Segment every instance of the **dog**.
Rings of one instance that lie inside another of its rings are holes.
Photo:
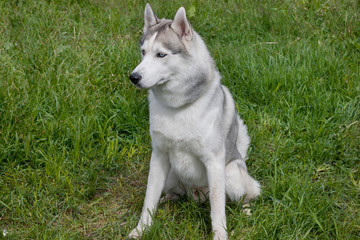
[[[193,189],[201,189],[201,192],[208,192],[211,209],[211,219],[214,239],[227,239],[225,208],[226,200],[247,202],[260,194],[260,184],[249,175],[245,162],[250,140],[246,126],[237,113],[234,101],[228,89],[221,84],[221,77],[209,52],[203,40],[190,25],[183,7],[179,8],[173,20],[157,18],[149,4],[145,6],[143,35],[140,40],[142,62],[134,69],[129,78],[134,85],[141,89],[148,89],[150,129],[152,144],[152,150],[147,188],[141,217],[137,226],[129,235],[130,238],[140,238],[143,233],[152,223],[152,217],[164,192],[163,200],[175,199],[184,194],[194,195]]]

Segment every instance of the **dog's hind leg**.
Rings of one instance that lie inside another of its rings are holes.
[[[181,196],[185,194],[186,190],[185,191],[185,186],[182,186],[180,181],[174,170],[171,167],[170,170],[167,176],[163,192],[165,195],[160,200],[161,204],[162,203],[167,201],[176,200]]]
[[[253,178],[248,174],[244,160],[234,160],[227,164],[225,169],[226,175],[226,193],[228,197],[231,201],[241,201],[244,197],[244,203],[248,203],[252,199],[260,195],[260,184]]]

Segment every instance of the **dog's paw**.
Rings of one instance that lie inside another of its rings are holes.
[[[141,229],[137,227],[138,228],[133,229],[129,235],[127,236],[131,239],[140,239],[140,238],[142,234],[142,229]]]
[[[250,204],[248,203],[246,203],[242,205],[243,209],[242,210],[247,216],[251,216],[252,214],[251,213]]]
[[[173,193],[169,193],[169,194],[164,195],[166,196],[161,197],[159,202],[162,204],[163,203],[170,201],[178,200],[179,199],[179,195]]]
[[[226,231],[215,231],[214,234],[213,240],[227,240],[228,238]]]

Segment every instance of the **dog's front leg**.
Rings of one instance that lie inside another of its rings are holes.
[[[211,211],[211,216],[212,226],[214,234],[214,240],[223,240],[228,239],[227,235],[226,226],[225,203],[225,165],[222,159],[211,160],[211,164],[207,164],[207,169],[209,188],[209,192]]]
[[[170,166],[166,153],[161,152],[156,150],[153,150],[150,162],[150,169],[148,179],[147,187],[144,204],[142,212],[141,217],[137,226],[129,235],[130,238],[140,238],[145,228],[150,226],[152,221],[151,217],[155,213],[166,179]]]

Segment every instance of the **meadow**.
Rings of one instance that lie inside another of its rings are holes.
[[[143,25],[143,14],[146,1],[134,0],[117,1],[113,0],[55,1],[48,0],[28,1],[24,0],[10,1],[0,1],[0,239],[124,239],[136,225],[140,215],[144,197],[151,149],[148,123],[147,92],[133,87],[127,77],[140,61],[138,43]],[[355,0],[243,0],[211,1],[177,0],[149,2],[159,17],[172,18],[179,7],[184,5],[192,25],[205,41],[223,77],[222,81],[233,93],[238,111],[247,125],[252,141],[247,162],[249,171],[262,185],[262,195],[251,204],[252,216],[245,216],[241,204],[230,203],[226,205],[229,239],[360,239],[360,2]],[[142,239],[212,239],[209,203],[200,203],[184,198],[178,201],[161,204],[155,218],[155,223]]]

